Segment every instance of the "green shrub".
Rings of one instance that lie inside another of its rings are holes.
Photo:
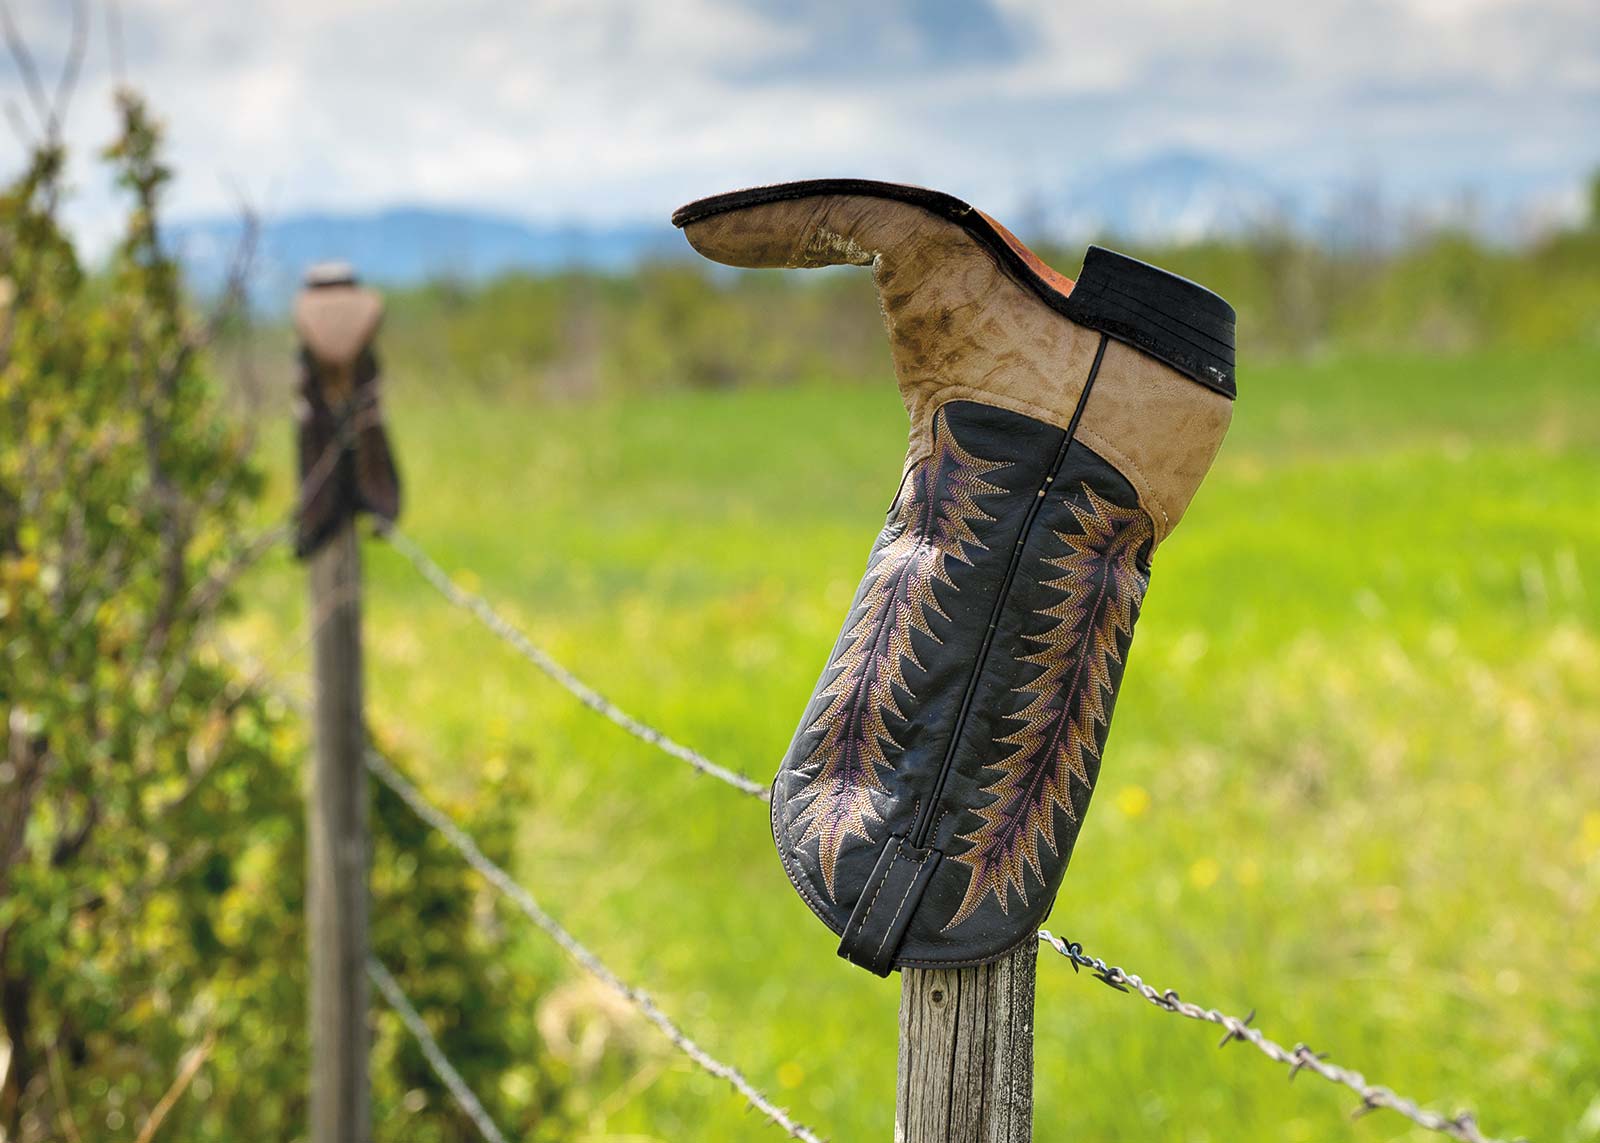
[[[261,689],[218,649],[216,623],[236,605],[230,581],[256,548],[251,519],[262,476],[250,460],[251,434],[224,414],[206,367],[205,337],[182,305],[176,268],[161,248],[157,207],[168,173],[159,160],[159,135],[137,98],[121,98],[122,135],[106,154],[131,202],[125,234],[103,275],[90,279],[57,221],[64,154],[53,142],[39,147],[20,178],[0,194],[0,273],[13,297],[0,327],[0,940],[0,1138],[12,1140],[135,1138],[167,1094],[181,1092],[160,1124],[160,1140],[294,1139],[304,1131],[307,1066],[300,739],[280,699]],[[499,946],[461,863],[379,798],[374,944],[419,1004],[444,1025],[442,1039],[503,1124],[523,1137],[557,1130],[558,1093],[543,1069],[537,1039],[510,1018],[538,983],[491,971]],[[374,1113],[386,1139],[465,1140],[471,1130],[395,1024],[379,1023]],[[512,1100],[498,1080],[515,1068],[520,1078]],[[175,1082],[197,1060],[187,1089]]]

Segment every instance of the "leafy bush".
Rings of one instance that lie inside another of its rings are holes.
[[[303,1132],[307,1068],[300,741],[281,700],[262,690],[219,650],[214,628],[235,605],[232,579],[261,547],[250,523],[262,476],[250,460],[251,434],[224,414],[205,368],[205,336],[183,307],[176,268],[161,248],[157,207],[168,173],[158,160],[159,135],[137,98],[121,97],[121,136],[106,153],[131,201],[125,234],[103,276],[87,276],[57,218],[64,154],[52,140],[40,146],[0,200],[0,434],[0,1032],[0,1138],[11,1140],[133,1138],[159,1130],[161,1140],[293,1139]],[[498,943],[461,864],[380,798],[375,946],[424,1010],[447,1025],[441,1037],[502,1123],[526,1136],[557,1129],[558,1095],[542,1066],[537,1040],[508,1019],[534,986],[491,971]],[[465,1140],[472,1131],[395,1024],[378,1025],[375,1119],[388,1139]],[[514,1100],[498,1080],[515,1069]]]

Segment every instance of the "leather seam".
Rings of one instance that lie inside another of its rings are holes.
[[[1065,430],[1071,422],[1071,412],[1063,417],[1060,410],[1032,402],[1008,397],[970,386],[952,385],[939,388],[933,405],[927,415],[930,421],[940,408],[955,400],[967,400],[977,404],[1003,409],[1027,416],[1058,429]],[[1075,402],[1082,399],[1081,389]]]
[[[1038,925],[1025,932],[1024,936],[996,952],[975,958],[943,960],[920,958],[900,958],[895,962],[897,967],[904,968],[953,969],[979,966],[993,963],[1022,948],[1030,942],[1038,942]]]
[[[1140,501],[1156,530],[1155,540],[1157,545],[1171,532],[1171,521],[1166,509],[1154,492],[1151,483],[1137,463],[1090,427],[1080,424],[1077,435],[1091,448],[1119,468],[1126,466],[1125,477],[1134,485]],[[1153,514],[1150,510],[1150,505],[1156,509]]]
[[[913,889],[917,885],[921,872],[922,862],[918,862],[918,868],[909,881],[905,892],[893,916],[887,926],[883,937],[874,955],[875,960],[881,955],[908,900]]]
[[[833,934],[842,938],[845,930],[836,926],[836,922],[829,915],[829,906],[824,905],[811,888],[809,879],[803,872],[799,871],[791,860],[790,839],[786,824],[779,821],[779,798],[773,796],[769,817],[775,842],[782,842],[778,846],[780,859],[790,883],[812,911]]]
[[[897,838],[895,849],[895,855],[890,858],[866,908],[861,914],[861,921],[855,932],[856,937],[864,930],[875,906],[882,889],[887,882],[900,853],[901,843]],[[852,939],[850,935],[850,927],[846,925],[845,939]]]
[[[1050,488],[1061,469],[1073,444],[1089,399],[1103,362],[1109,338],[1102,332],[1095,354],[1077,398],[1072,419],[1064,429],[1062,443],[1021,523],[1004,576],[1000,582],[984,635],[978,648],[962,701],[952,725],[950,743],[935,776],[929,795],[931,809],[937,811],[966,726],[969,720],[971,703],[993,647],[993,640],[999,619],[1010,597],[1016,573],[1025,552],[1028,539]],[[909,838],[913,846],[927,846],[931,822],[914,821]]]

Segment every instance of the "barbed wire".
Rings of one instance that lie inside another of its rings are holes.
[[[761,1093],[741,1072],[711,1055],[685,1033],[641,990],[627,983],[541,907],[522,885],[486,856],[468,834],[429,801],[377,751],[369,748],[365,756],[368,769],[411,808],[417,816],[440,833],[464,859],[592,976],[596,977],[639,1011],[680,1051],[707,1073],[726,1081],[753,1107],[792,1138],[807,1143],[821,1143],[820,1138]]]
[[[1079,968],[1090,968],[1098,980],[1120,991],[1135,991],[1157,1008],[1225,1028],[1222,1046],[1237,1040],[1250,1043],[1271,1060],[1289,1066],[1291,1079],[1304,1069],[1355,1092],[1361,1099],[1357,1115],[1388,1108],[1422,1127],[1468,1143],[1503,1143],[1481,1132],[1472,1113],[1464,1111],[1452,1117],[1433,1112],[1383,1086],[1369,1083],[1361,1073],[1331,1063],[1302,1043],[1288,1050],[1250,1026],[1254,1013],[1243,1019],[1181,1000],[1175,990],[1158,991],[1137,976],[1083,951],[1082,947],[1041,928],[1038,937]],[[774,1105],[736,1070],[706,1053],[657,1008],[648,995],[625,983],[542,909],[524,889],[484,855],[464,832],[433,806],[380,755],[370,751],[367,766],[427,822],[437,828],[468,861],[586,969],[636,1006],[670,1041],[706,1071],[726,1080],[756,1108],[796,1139],[815,1141],[816,1136]],[[425,549],[393,525],[381,534],[447,602],[472,614],[480,623],[584,705],[637,738],[748,795],[767,801],[769,790],[742,774],[723,766],[620,708],[551,656],[479,594],[460,586]]]
[[[1080,943],[1064,941],[1045,928],[1040,930],[1037,937],[1071,962],[1075,972],[1081,967],[1090,969],[1098,980],[1119,991],[1134,991],[1159,1009],[1196,1020],[1216,1024],[1228,1031],[1218,1047],[1237,1041],[1250,1043],[1269,1058],[1288,1067],[1291,1081],[1302,1069],[1354,1091],[1361,1099],[1356,1116],[1380,1109],[1392,1110],[1422,1127],[1468,1143],[1503,1143],[1482,1133],[1473,1114],[1465,1110],[1452,1117],[1425,1110],[1414,1101],[1397,1095],[1392,1089],[1369,1083],[1361,1073],[1326,1062],[1325,1056],[1300,1043],[1288,1050],[1251,1026],[1255,1012],[1242,1019],[1186,1001],[1173,989],[1159,991],[1136,975],[1084,952]]]
[[[418,543],[392,525],[384,533],[393,549],[409,561],[417,572],[448,601],[472,614],[484,626],[586,706],[635,737],[750,796],[766,801],[770,791],[753,779],[721,765],[621,709],[534,643],[524,632],[494,608],[484,597],[460,586]]]
[[[505,1138],[471,1090],[445,1055],[420,1015],[411,1004],[396,980],[376,957],[369,957],[366,968],[369,977],[415,1039],[429,1065],[446,1087],[462,1111],[472,1122],[482,1137],[490,1143],[506,1143]]]
[[[1388,1088],[1368,1083],[1362,1074],[1327,1062],[1303,1043],[1288,1050],[1249,1026],[1254,1014],[1244,1020],[1180,1000],[1175,990],[1157,991],[1139,977],[1083,952],[1082,946],[1041,929],[1038,937],[1079,967],[1090,968],[1101,981],[1124,992],[1131,988],[1160,1009],[1219,1025],[1229,1031],[1223,1045],[1236,1040],[1248,1041],[1269,1058],[1290,1067],[1291,1077],[1306,1069],[1331,1082],[1350,1088],[1361,1098],[1358,1115],[1383,1108],[1399,1113],[1418,1125],[1468,1143],[1502,1143],[1482,1133],[1470,1111],[1449,1117],[1423,1109],[1414,1101],[1400,1096]],[[435,589],[454,605],[470,611],[478,620],[583,703],[637,737],[748,794],[767,800],[769,792],[748,778],[713,761],[622,710],[578,678],[537,645],[479,595],[459,586],[418,544],[391,527],[386,533],[391,543]]]

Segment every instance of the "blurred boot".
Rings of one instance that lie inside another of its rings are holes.
[[[313,267],[294,306],[294,325],[302,346],[298,446],[301,485],[296,550],[303,559],[316,550],[347,520],[362,511],[392,524],[400,508],[400,481],[380,416],[378,363],[372,344],[383,316],[383,302],[375,292],[360,287],[351,268],[340,262]]]
[[[1110,718],[1154,553],[1179,521],[1221,444],[1234,400],[1233,309],[1198,285],[1114,252],[1091,246],[1076,284],[1045,265],[1001,225],[957,199],[928,190],[857,180],[819,180],[737,192],[695,202],[673,216],[697,251],[716,261],[739,267],[871,266],[912,431],[901,483],[840,636],[772,787],[772,829],[786,872],[803,899],[841,939],[840,954],[881,975],[899,966],[955,966],[989,962],[1030,941],[1052,906],[1098,776]]]

